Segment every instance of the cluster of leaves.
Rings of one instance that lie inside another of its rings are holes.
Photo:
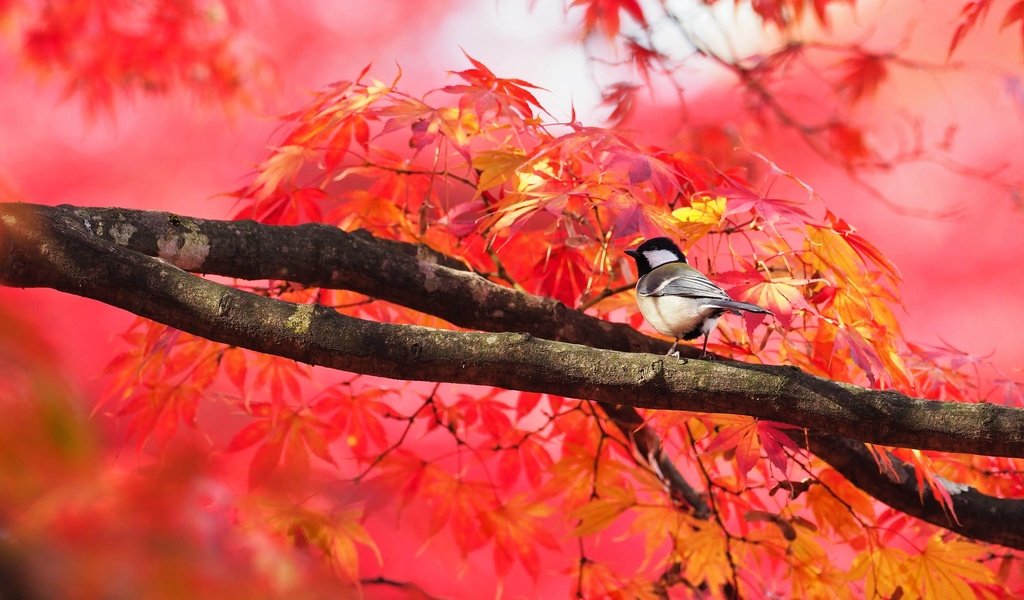
[[[88,112],[111,112],[119,94],[144,93],[162,93],[183,87],[201,99],[224,105],[251,101],[251,91],[265,75],[267,66],[253,49],[245,47],[241,30],[239,3],[216,0],[67,0],[56,5],[49,0],[9,0],[0,3],[0,24],[3,30],[14,38],[23,60],[44,75],[59,73],[67,80],[65,94],[80,94]]]
[[[263,525],[268,513],[262,504],[237,496],[220,479],[217,466],[205,446],[183,443],[164,445],[164,454],[155,460],[139,454],[128,468],[111,464],[95,426],[53,365],[60,361],[29,324],[0,307],[0,443],[4,448],[0,461],[0,524],[5,532],[0,545],[0,596],[7,598],[36,598],[159,597],[222,598],[239,594],[248,598],[272,598],[301,591],[305,597],[326,597],[338,584],[327,568],[311,568],[279,545]]]
[[[873,186],[864,176],[926,159],[951,172],[980,180],[1015,199],[1024,182],[1008,175],[993,173],[987,165],[960,161],[954,152],[958,129],[956,122],[934,128],[940,135],[926,136],[921,116],[913,110],[887,110],[888,115],[870,111],[870,98],[903,73],[929,72],[935,86],[962,67],[948,61],[996,4],[1006,8],[999,29],[1020,26],[1024,45],[1024,2],[968,1],[948,18],[957,22],[944,62],[934,60],[934,51],[915,47],[920,41],[912,35],[914,10],[903,4],[881,7],[864,7],[852,0],[762,0],[704,3],[699,7],[661,1],[646,4],[644,11],[635,0],[574,0],[582,35],[607,42],[586,46],[603,78],[615,81],[604,86],[604,101],[613,122],[620,123],[634,115],[638,93],[667,82],[687,101],[700,96],[687,91],[687,78],[693,69],[715,69],[733,78],[745,94],[746,111],[726,122],[702,123],[702,129],[715,129],[714,137],[704,130],[684,141],[702,155],[712,156],[723,138],[750,148],[765,147],[784,134],[795,134],[813,153],[842,169],[863,192],[904,211],[913,212],[892,201],[888,193]],[[735,24],[735,14],[755,14],[763,26],[764,43],[748,56],[692,23],[718,23],[725,28]],[[889,32],[881,35],[873,25],[857,26],[859,8],[879,13],[867,22],[906,22],[904,38],[895,44]],[[927,216],[946,216],[940,211],[920,211]],[[632,83],[639,77],[646,85]],[[1012,72],[1001,76],[1015,78]]]
[[[262,499],[277,538],[320,555],[343,580],[357,583],[371,567],[359,560],[369,549],[386,570],[395,558],[377,550],[373,534],[388,527],[376,518],[386,503],[429,544],[452,544],[464,558],[489,550],[499,579],[519,564],[530,576],[565,572],[582,596],[654,597],[675,586],[797,596],[832,594],[926,595],[950,587],[965,597],[1008,589],[1007,574],[986,547],[954,538],[876,502],[801,450],[801,433],[777,424],[702,414],[650,413],[648,421],[685,476],[701,483],[709,498],[712,519],[692,515],[676,504],[658,473],[596,406],[562,398],[447,385],[398,387],[365,376],[328,383],[300,365],[211,343],[164,327],[141,322],[125,336],[131,349],[112,363],[112,400],[138,442],[163,447],[184,430],[205,433],[227,461],[247,461],[249,492]],[[457,257],[483,276],[608,318],[642,325],[629,289],[636,276],[622,251],[646,236],[669,235],[736,298],[762,304],[776,315],[759,329],[757,320],[723,323],[711,349],[735,357],[796,366],[823,377],[932,397],[977,401],[988,393],[1019,404],[1013,383],[993,388],[973,383],[976,361],[949,348],[922,349],[904,341],[895,317],[897,270],[849,224],[827,210],[807,185],[758,154],[720,166],[692,152],[640,145],[619,131],[552,119],[528,82],[500,77],[470,57],[470,68],[451,74],[456,82],[418,97],[364,71],[354,80],[335,83],[286,120],[288,126],[249,184],[233,192],[238,216],[281,225],[315,221],[421,243]],[[918,469],[920,489],[949,505],[951,479],[997,495],[1020,490],[1016,461],[895,452]],[[319,302],[358,317],[445,327],[437,319],[345,291],[306,289],[273,280],[257,290],[294,301]],[[601,559],[609,547],[631,543],[643,546],[635,561]],[[763,192],[741,165],[755,165],[762,185],[794,192],[787,198]],[[241,421],[232,435],[218,435],[225,418]]]

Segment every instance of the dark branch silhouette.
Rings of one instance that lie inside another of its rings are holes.
[[[626,326],[604,322],[549,300],[499,286],[471,272],[454,260],[422,247],[377,239],[365,233],[349,234],[324,225],[277,227],[254,223],[203,220],[156,212],[0,203],[0,282],[11,286],[46,287],[93,298],[208,339],[337,369],[392,378],[467,383],[549,393],[598,401],[643,454],[670,465],[653,439],[641,435],[643,421],[635,411],[615,414],[615,408],[649,408],[742,414],[785,422],[810,429],[811,450],[878,499],[915,516],[976,539],[1024,549],[1024,502],[990,497],[972,490],[953,496],[959,523],[952,521],[912,487],[913,477],[894,482],[880,472],[862,442],[936,450],[1019,457],[1024,455],[1024,410],[988,405],[931,401],[821,379],[788,367],[750,365],[728,361],[678,361],[645,352],[665,350],[667,343],[645,336]],[[510,333],[459,332],[365,321],[319,306],[293,304],[226,287],[181,270],[251,279],[285,279],[309,285],[353,290],[435,315],[463,327]],[[673,491],[698,514],[708,508],[680,476]],[[993,509],[1004,518],[992,520]]]

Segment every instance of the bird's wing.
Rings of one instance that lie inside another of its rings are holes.
[[[685,268],[663,269],[659,268],[653,270],[642,279],[637,287],[637,293],[642,296],[666,296],[670,295],[694,298],[703,298],[732,301],[730,297],[719,287],[694,268]]]

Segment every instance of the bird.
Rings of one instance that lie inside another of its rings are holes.
[[[636,263],[639,277],[636,286],[638,308],[645,319],[657,332],[674,337],[674,342],[666,355],[675,354],[680,339],[691,340],[703,335],[702,357],[707,355],[708,336],[715,327],[719,318],[726,312],[740,315],[742,311],[754,313],[773,314],[768,310],[754,304],[734,300],[721,288],[699,271],[688,264],[684,254],[670,238],[657,237],[646,240],[635,249],[625,251]]]

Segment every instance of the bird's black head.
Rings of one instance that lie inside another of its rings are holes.
[[[657,237],[645,241],[634,250],[626,250],[626,254],[632,257],[636,262],[639,276],[643,276],[659,266],[672,262],[687,262],[684,253],[667,237]]]

